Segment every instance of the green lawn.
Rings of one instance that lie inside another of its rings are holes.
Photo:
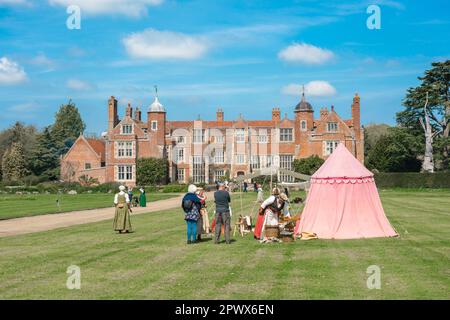
[[[383,190],[380,194],[388,217],[401,236],[397,238],[385,238],[361,240],[317,240],[275,244],[260,244],[249,235],[244,238],[237,236],[232,245],[215,245],[210,241],[187,246],[185,242],[185,226],[182,213],[178,210],[151,213],[131,217],[136,233],[119,235],[111,231],[111,221],[102,222],[38,233],[0,239],[0,299],[334,299],[449,299],[450,285],[450,190],[413,191]],[[81,290],[67,290],[66,285],[66,270],[71,264],[81,267]],[[373,264],[381,267],[381,289],[368,290],[366,269]],[[257,196],[253,193],[243,197],[242,208],[247,213],[256,210],[253,201]],[[233,195],[234,218],[241,207],[239,196]]]
[[[64,212],[108,207],[112,206],[114,194],[103,193],[105,194],[81,194],[73,195],[63,194],[59,195],[55,194],[17,195],[0,195],[0,220],[15,218],[21,217]],[[155,201],[169,198],[180,195],[178,194],[162,193],[154,194],[151,193],[147,195],[147,201]],[[59,200],[59,208],[56,201]]]

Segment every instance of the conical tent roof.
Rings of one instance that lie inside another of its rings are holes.
[[[360,161],[356,159],[344,145],[341,142],[338,146],[325,162],[312,176],[314,178],[320,178],[324,179],[329,178],[355,178],[372,177],[373,173],[366,169]]]

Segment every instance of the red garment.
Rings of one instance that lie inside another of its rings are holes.
[[[261,237],[262,230],[264,222],[265,217],[264,213],[263,215],[259,215],[258,213],[258,215],[254,230],[254,236],[258,239],[262,238]]]
[[[211,227],[212,232],[215,232],[215,228],[216,222],[215,216],[212,222]],[[221,227],[221,234],[224,234],[224,225],[222,222]]]

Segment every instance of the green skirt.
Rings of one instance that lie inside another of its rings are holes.
[[[142,193],[141,194],[139,199],[140,207],[146,207],[146,195]]]
[[[127,205],[126,205],[122,208],[116,207],[114,220],[113,225],[114,230],[117,231],[131,231],[132,227],[131,228],[130,214]]]

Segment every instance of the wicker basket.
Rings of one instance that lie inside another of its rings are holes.
[[[274,237],[279,238],[279,235],[280,231],[278,226],[266,226],[265,229],[265,236],[268,237]]]
[[[280,233],[280,239],[284,242],[293,242],[294,240],[294,234],[295,233],[291,232],[284,231]]]

